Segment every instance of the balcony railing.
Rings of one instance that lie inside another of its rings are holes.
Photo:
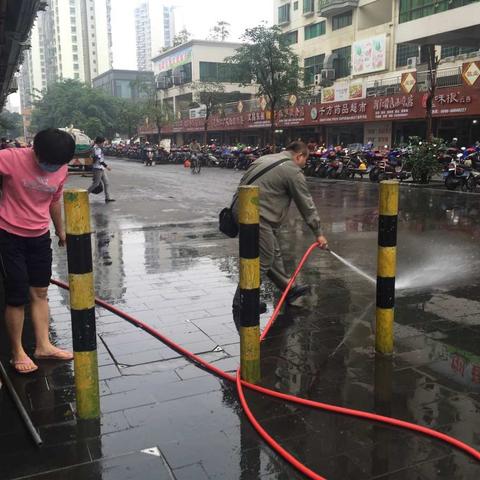
[[[327,17],[335,15],[349,10],[358,7],[359,0],[319,0],[318,7],[318,12],[319,16],[323,17]]]
[[[397,72],[388,77],[380,79],[370,79],[366,80],[366,93],[367,97],[376,96],[388,96],[397,94],[402,92],[401,87],[401,80],[402,72]],[[438,69],[437,74],[437,89],[459,86],[462,85],[462,75],[460,66]],[[428,87],[430,75],[427,71],[423,71],[417,72],[417,82],[416,86],[418,91],[426,91]],[[258,98],[248,100],[242,100],[242,112],[252,112],[260,110]],[[308,105],[321,103],[321,94],[313,95],[299,98],[297,102],[298,106]],[[226,116],[237,114],[239,113],[238,109],[239,101],[223,104],[223,111]],[[182,119],[188,119],[190,114],[188,109],[180,111]]]

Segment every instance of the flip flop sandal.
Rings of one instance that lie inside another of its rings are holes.
[[[10,360],[10,364],[18,374],[26,374],[31,373],[37,370],[38,370],[38,366],[36,366],[32,360],[26,360],[14,361],[12,360],[14,359]],[[32,368],[25,370],[21,370],[16,367],[19,365],[32,365]]]

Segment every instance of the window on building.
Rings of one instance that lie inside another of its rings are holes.
[[[314,0],[303,0],[303,12],[304,14],[313,13],[314,11]]]
[[[445,58],[447,57],[454,56],[462,54],[468,54],[477,51],[477,47],[469,47],[447,46],[442,46],[441,49],[441,58]]]
[[[325,56],[324,54],[310,57],[304,59],[304,81],[305,85],[312,85],[314,82],[314,78],[316,74],[320,74],[321,70],[322,70]]]
[[[419,53],[419,49],[418,45],[409,43],[403,43],[397,44],[396,53],[396,67],[402,67],[407,65],[408,58],[414,57],[418,57]]]
[[[75,72],[74,75],[74,79],[79,79],[80,77],[78,72]]]
[[[292,31],[284,33],[282,36],[287,46],[298,43],[298,31],[296,30],[294,31]]]
[[[399,19],[399,24],[434,14],[464,6],[479,0],[400,0]]]
[[[349,76],[351,72],[351,46],[347,46],[339,49],[332,50],[332,53],[337,53],[337,58],[333,62],[333,67],[335,71],[336,78],[341,78]]]
[[[79,65],[78,63],[74,63],[73,66],[74,70],[79,70]]]
[[[72,45],[72,50],[75,52],[79,51],[78,50],[78,46],[76,45]]]
[[[73,60],[74,62],[78,62],[78,55],[76,54],[73,55]]]
[[[72,42],[75,43],[77,42],[77,37],[76,35],[72,35]],[[58,38],[59,44],[60,42],[60,38]]]
[[[321,22],[309,25],[304,27],[304,39],[307,40],[323,35],[326,33],[326,23],[327,22],[323,21]]]
[[[337,15],[332,17],[332,30],[336,30],[344,28],[348,26],[352,25],[352,11],[350,11],[345,13]]]
[[[279,24],[286,23],[290,22],[290,3],[278,7],[278,22]]]
[[[299,2],[297,1],[296,0],[293,4],[293,10],[296,11],[298,10],[298,6]]]
[[[240,81],[238,71],[234,66],[223,63],[211,62],[200,62],[200,81],[214,82],[237,83]]]
[[[76,9],[74,7],[70,7],[70,13],[71,15],[75,15],[76,13]]]

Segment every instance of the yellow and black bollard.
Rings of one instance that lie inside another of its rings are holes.
[[[379,214],[378,249],[376,311],[376,335],[375,348],[378,353],[389,355],[393,354],[393,338],[394,316],[395,290],[396,260],[397,227],[399,186],[398,181],[389,180],[380,182]]]
[[[69,189],[64,192],[64,203],[66,230],[72,328],[77,414],[80,419],[94,419],[100,417],[100,407],[95,317],[95,301],[91,241],[90,210],[87,190],[78,189]]]
[[[240,340],[241,362],[241,375],[244,380],[251,383],[257,383],[260,379],[260,334],[259,319],[260,271],[259,248],[259,188],[255,186],[240,186],[239,191],[239,223],[240,289]]]

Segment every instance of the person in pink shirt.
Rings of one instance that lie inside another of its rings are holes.
[[[0,151],[0,174],[3,178],[3,193],[0,202],[0,257],[5,278],[5,298],[6,302],[5,323],[11,346],[11,365],[19,373],[31,373],[39,368],[25,351],[22,345],[22,336],[25,305],[29,299],[36,344],[33,356],[36,359],[73,360],[73,353],[58,348],[51,343],[49,336],[49,311],[47,293],[51,275],[52,255],[50,233],[50,219],[53,223],[60,247],[65,245],[66,237],[62,221],[61,208],[61,198],[68,171],[67,163],[74,157],[75,143],[71,135],[58,129],[48,129],[39,132],[34,139],[33,149],[5,149]]]

